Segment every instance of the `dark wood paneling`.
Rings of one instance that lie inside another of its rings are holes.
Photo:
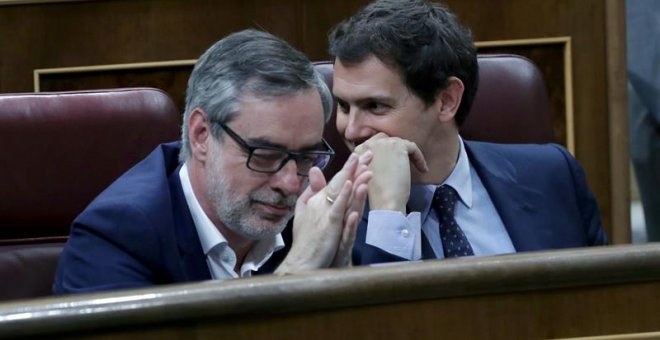
[[[191,0],[98,0],[90,1],[0,6],[0,92],[24,92],[33,90],[32,73],[33,69],[174,60],[195,59],[211,44],[230,32],[249,27],[257,27],[281,36],[315,60],[327,59],[327,32],[340,20],[349,16],[369,1],[363,0],[255,0],[233,1]],[[476,41],[508,40],[567,36],[572,39],[572,53],[575,138],[575,155],[585,168],[588,181],[598,200],[604,224],[610,235],[615,235],[615,242],[626,242],[629,238],[629,227],[624,209],[613,219],[613,206],[630,204],[619,194],[626,189],[624,180],[618,179],[619,167],[611,167],[612,161],[621,159],[609,143],[625,149],[627,142],[618,132],[621,126],[610,126],[609,120],[623,109],[609,98],[626,98],[622,86],[608,86],[608,80],[618,76],[610,71],[626,67],[619,54],[608,54],[606,42],[625,39],[625,32],[607,22],[623,17],[624,13],[611,10],[608,17],[606,3],[600,0],[555,0],[549,1],[507,0],[446,0],[447,4],[472,31]],[[610,0],[608,8],[616,8],[624,0]],[[551,84],[556,75],[553,67],[546,76]],[[618,233],[613,233],[612,220],[617,220]],[[613,182],[622,183],[613,191]],[[539,65],[543,71],[549,65]]]
[[[304,42],[302,46],[302,50],[307,53],[310,59],[319,61],[329,59],[327,35],[336,24],[349,17],[371,1],[366,0],[325,0],[321,1],[302,1],[304,4],[304,15],[303,19],[304,37]]]
[[[225,35],[240,29],[252,27],[269,31],[291,42],[299,47],[302,33],[299,0],[206,1],[200,0],[128,0],[99,1],[0,6],[0,35],[4,41],[0,45],[0,62],[2,73],[0,77],[0,92],[23,92],[32,90],[31,74],[33,69],[187,59],[195,59],[213,43]]]
[[[100,71],[70,72],[43,74],[39,75],[40,83],[40,91],[62,91],[77,90],[100,89],[128,87],[154,87],[162,89],[169,94],[174,101],[181,114],[184,111],[187,82],[192,70],[192,66],[172,66],[170,67],[165,67],[129,69],[123,69]]]
[[[598,0],[583,0],[577,1],[565,0],[543,1],[511,0],[475,1],[447,0],[447,4],[472,31],[476,41],[524,39],[567,36],[572,39],[572,55],[575,140],[575,155],[584,167],[587,175],[588,182],[598,200],[603,221],[609,234],[613,236],[611,208],[613,194],[611,186],[609,119],[608,114],[609,110],[607,82],[608,72],[606,48],[606,13],[605,2]],[[629,234],[629,224],[625,224],[625,218],[619,218],[621,232],[616,235]],[[619,34],[618,39],[625,40],[625,31],[611,31],[610,34]],[[618,199],[615,204],[629,205],[628,201]],[[615,242],[627,242],[625,237],[618,237]],[[627,145],[627,141],[623,140],[619,143]]]

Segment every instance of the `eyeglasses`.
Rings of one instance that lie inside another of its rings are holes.
[[[322,141],[326,150],[316,150],[300,152],[294,152],[275,147],[263,146],[253,146],[249,144],[236,133],[223,123],[218,123],[219,126],[224,129],[227,134],[244,149],[248,152],[248,156],[246,166],[253,171],[265,173],[276,173],[286,165],[288,161],[293,159],[296,163],[297,169],[297,175],[307,177],[311,168],[315,166],[324,169],[330,162],[335,154],[334,150],[331,147],[323,138]]]

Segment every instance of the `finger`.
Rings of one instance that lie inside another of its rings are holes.
[[[364,208],[368,194],[368,188],[367,184],[360,184],[355,191],[355,195],[353,199],[353,203],[351,209],[351,211],[357,212],[361,218]]]
[[[354,191],[356,191],[356,190],[359,186],[364,185],[366,186],[373,177],[373,172],[369,170],[361,174],[355,179],[354,184]]]
[[[359,187],[364,184],[366,186],[373,176],[373,172],[369,170],[366,171],[362,173],[354,180],[352,193],[350,197],[349,205],[353,206],[353,202],[356,200],[355,195]]]
[[[349,205],[351,204],[355,190],[360,184],[365,184],[369,182],[373,176],[373,171],[369,169],[366,165],[360,165],[356,171],[355,175],[353,179],[353,188],[351,192],[351,196],[349,198]]]
[[[350,252],[353,246],[356,236],[356,232],[359,221],[360,214],[356,212],[352,212],[346,220],[346,223],[342,237],[342,244],[347,251],[347,252],[350,257]]]
[[[352,194],[350,203],[348,208],[345,214],[345,218],[347,218],[351,212],[357,212],[361,218],[368,194],[368,186],[367,184],[373,174],[369,173],[358,179],[362,183],[355,183],[353,187],[354,188]]]
[[[345,225],[343,230],[341,239],[339,244],[337,253],[333,262],[331,266],[338,267],[342,267],[349,266],[351,262],[352,249],[355,241],[357,227],[359,220],[358,214],[354,212],[349,214],[345,221]]]
[[[347,180],[352,179],[354,173],[358,163],[358,154],[352,153],[340,171],[336,173],[334,177],[327,183],[325,190],[325,194],[330,197],[334,199],[338,196],[341,189],[343,185]]]
[[[370,150],[368,150],[361,154],[358,160],[358,164],[360,165],[364,165],[368,166],[371,162],[372,161],[374,156],[372,151]]]
[[[312,190],[311,185],[307,187],[299,197],[296,202],[296,209],[295,207],[296,212],[297,212],[299,208],[298,206],[307,204],[308,200],[316,193]]]
[[[358,161],[358,163],[355,169],[352,174],[347,178],[355,182],[355,179],[359,177],[364,172],[369,170],[369,166],[371,162],[373,159],[373,152],[369,150],[367,152],[359,156]]]
[[[414,143],[406,140],[404,144],[407,150],[409,156],[412,163],[418,171],[423,172],[428,172],[428,167],[426,161],[421,151],[418,146]]]
[[[348,208],[349,198],[350,197],[353,185],[352,181],[347,180],[342,187],[340,192],[334,201],[331,207],[329,214],[329,219],[335,223],[341,223],[345,215],[346,209]]]
[[[353,248],[353,242],[355,242],[355,233],[359,221],[359,217],[357,212],[353,211],[348,216],[346,220],[346,224],[344,227],[344,232],[342,236],[342,244],[349,246],[345,248]]]
[[[309,198],[321,190],[326,186],[325,178],[321,170],[317,167],[313,167],[310,171],[309,176],[309,184],[299,198],[304,204],[308,203]]]
[[[369,165],[361,164],[357,167],[357,168],[354,175],[354,179],[360,178],[359,177],[359,176],[367,171],[371,171],[368,166]]]
[[[314,193],[315,193],[323,189],[326,185],[326,180],[321,169],[317,167],[314,167],[310,170],[309,175],[309,185]]]

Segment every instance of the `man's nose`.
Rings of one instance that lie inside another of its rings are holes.
[[[273,188],[281,190],[285,195],[289,195],[294,194],[296,195],[300,193],[302,180],[303,178],[297,174],[298,169],[295,160],[289,159],[282,169],[275,173],[271,179]]]
[[[344,138],[351,141],[361,140],[367,138],[368,130],[364,125],[362,120],[362,116],[360,112],[356,109],[352,108],[350,112],[343,116],[345,127],[343,132]]]

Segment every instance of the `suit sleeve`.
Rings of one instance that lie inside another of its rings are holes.
[[[564,148],[557,145],[552,145],[560,150],[568,165],[573,179],[573,184],[581,220],[587,236],[589,246],[604,245],[609,242],[603,228],[597,201],[588,186],[584,171],[575,158]]]
[[[125,204],[119,203],[104,203],[82,213],[73,223],[70,237],[64,248],[59,261],[53,288],[55,294],[77,293],[141,287],[155,284],[155,274],[153,270],[154,257],[158,256],[158,238],[149,221],[142,212]]]

